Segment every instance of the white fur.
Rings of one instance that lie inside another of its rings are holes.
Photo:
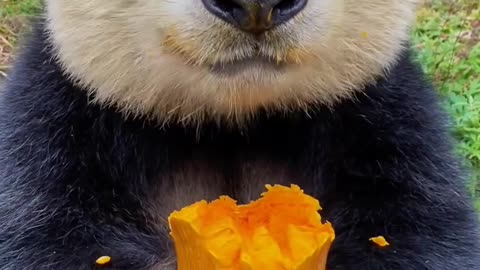
[[[348,98],[350,94],[383,73],[394,62],[403,42],[408,36],[408,28],[414,17],[417,0],[309,0],[306,8],[297,17],[267,34],[264,40],[260,42],[211,15],[198,0],[47,0],[49,27],[58,54],[58,58],[67,72],[93,94],[98,103],[114,105],[126,114],[148,116],[162,123],[177,122],[188,124],[199,124],[206,120],[237,124],[241,124],[253,117],[258,109],[286,111],[299,108],[307,110],[317,104],[331,104],[343,98]],[[239,73],[227,76],[211,72],[207,66],[217,63],[225,63],[255,55],[255,53],[271,57],[287,66],[282,72],[253,65]]]

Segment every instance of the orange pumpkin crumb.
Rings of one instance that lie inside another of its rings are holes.
[[[107,256],[101,256],[103,257],[99,257],[96,261],[96,264],[100,265],[104,265],[109,263],[111,261],[111,257]]]
[[[370,241],[374,242],[377,246],[382,247],[386,247],[390,245],[383,236],[376,236],[378,237],[373,237],[369,239]]]
[[[177,270],[202,270],[207,269],[238,270],[298,270],[325,269],[328,252],[335,237],[334,231],[330,223],[322,223],[318,212],[321,208],[319,202],[311,196],[305,195],[301,189],[297,186],[286,187],[278,185],[273,186],[267,185],[267,189],[258,200],[245,205],[237,205],[236,201],[227,196],[223,196],[209,203],[202,201],[193,204],[171,214],[168,220],[177,255]]]

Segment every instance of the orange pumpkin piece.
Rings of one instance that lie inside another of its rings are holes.
[[[177,255],[177,270],[313,270],[321,270],[325,269],[328,252],[335,237],[334,231],[330,223],[322,224],[319,212],[321,208],[319,202],[311,196],[305,195],[301,189],[297,186],[286,187],[278,185],[274,186],[267,185],[267,192],[263,193],[260,199],[245,205],[237,205],[236,201],[227,196],[223,196],[209,203],[202,201],[193,204],[171,214],[168,220]]]
[[[369,239],[370,241],[374,242],[377,246],[382,247],[386,247],[390,245],[387,241],[383,236],[376,236],[378,237],[373,237]]]
[[[96,261],[96,264],[101,265],[105,265],[109,263],[110,261],[111,263],[111,257],[107,256],[103,256],[99,257]]]

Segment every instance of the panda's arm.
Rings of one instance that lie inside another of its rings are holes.
[[[142,150],[135,148],[134,135],[122,133],[123,127],[115,114],[90,105],[85,94],[71,85],[43,53],[45,47],[34,43],[20,58],[1,97],[0,118],[0,270],[83,270],[92,269],[98,256],[112,256],[113,269],[145,269],[158,262],[157,254],[161,254],[164,240],[150,236],[159,234],[149,233],[142,213],[138,211],[142,190],[128,186],[131,181],[142,178],[146,168],[136,161]]]
[[[18,113],[22,105],[17,104],[15,109],[10,110],[9,121],[4,121],[2,126],[1,145],[2,157],[0,163],[0,261],[0,270],[34,269],[43,270],[83,270],[92,269],[98,257],[107,255],[112,257],[112,268],[104,269],[147,269],[158,262],[165,240],[148,230],[145,218],[138,208],[141,191],[135,190],[125,192],[129,187],[121,182],[130,177],[142,177],[141,171],[135,169],[135,165],[129,165],[130,174],[122,174],[120,167],[111,160],[118,158],[128,158],[115,151],[109,152],[97,143],[103,135],[110,137],[98,129],[103,125],[97,126],[94,122],[79,124],[78,119],[69,119],[74,112],[69,112],[70,116],[57,118],[47,113],[36,117],[26,111]],[[114,146],[121,148],[123,143],[117,139]],[[54,105],[48,102],[40,103],[44,106]],[[98,130],[97,136],[88,131]],[[116,172],[119,178],[114,179]]]
[[[330,161],[322,175],[325,186],[323,201],[325,215],[333,222],[338,235],[330,256],[329,270],[384,270],[424,269],[435,270],[461,270],[480,269],[480,246],[477,217],[466,194],[463,174],[446,130],[444,118],[432,89],[422,81],[417,70],[404,60],[389,79],[369,89],[356,100],[338,109],[332,124],[333,135],[330,140]],[[370,242],[368,238],[383,235],[391,245],[387,248],[381,248]],[[326,150],[324,145],[318,148],[318,153]]]

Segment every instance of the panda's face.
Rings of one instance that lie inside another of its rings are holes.
[[[372,80],[392,64],[408,34],[408,27],[413,20],[417,0],[113,0],[48,0],[49,29],[60,61],[67,71],[91,91],[99,102],[112,104],[127,113],[148,115],[163,122],[178,121],[199,123],[207,119],[241,123],[253,116],[258,109],[273,110],[286,110],[298,107],[307,108],[315,104],[330,104],[341,98],[348,97],[351,92]]]

